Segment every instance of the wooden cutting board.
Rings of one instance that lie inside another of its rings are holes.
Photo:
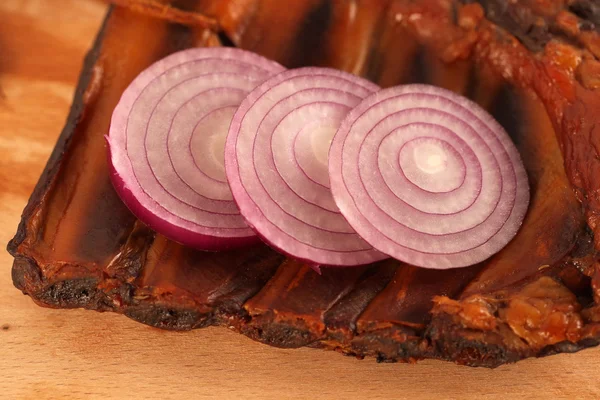
[[[223,329],[211,328],[183,333],[167,332],[143,326],[118,315],[83,311],[42,309],[13,287],[10,275],[12,259],[5,251],[0,256],[0,396],[7,399],[180,398],[303,398],[486,399],[526,398],[531,399],[600,399],[600,381],[596,373],[600,368],[600,348],[590,349],[579,353],[526,361],[492,370],[476,369],[435,361],[425,361],[416,365],[394,364],[377,364],[371,359],[362,361],[312,349],[282,350],[265,346]],[[1,0],[0,5],[0,168],[0,243],[7,243],[14,233],[22,210],[64,123],[83,57],[90,45],[105,13],[106,5],[98,0]]]

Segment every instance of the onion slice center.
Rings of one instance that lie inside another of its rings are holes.
[[[340,213],[331,195],[328,176],[328,154],[330,143],[344,117],[361,99],[377,90],[377,86],[365,80],[343,72],[324,68],[302,68],[283,72],[275,76],[256,88],[243,102],[233,118],[227,139],[225,157],[226,174],[235,200],[247,222],[270,245],[293,257],[307,261],[314,265],[346,266],[366,264],[386,257],[360,238]]]
[[[234,201],[226,179],[224,167],[224,143],[231,120],[236,109],[249,92],[272,75],[285,70],[281,65],[249,52],[231,48],[197,48],[175,53],[157,62],[141,73],[125,91],[113,113],[108,140],[110,156],[111,178],[118,193],[125,203],[139,219],[161,234],[186,245],[205,250],[221,250],[245,245],[258,241],[255,233],[245,224]]]
[[[422,267],[442,269],[463,267],[483,261],[503,248],[516,234],[524,218],[529,200],[529,188],[526,173],[517,150],[506,132],[487,112],[471,101],[447,90],[427,85],[407,85],[382,90],[366,98],[347,114],[334,138],[329,154],[329,177],[335,202],[352,227],[374,248],[397,259]]]

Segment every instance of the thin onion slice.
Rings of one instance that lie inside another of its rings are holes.
[[[360,102],[362,98],[376,91],[377,86],[361,78],[336,70],[310,67],[286,71],[273,77],[255,89],[241,104],[232,121],[227,139],[225,154],[226,173],[234,197],[246,221],[267,242],[284,253],[315,265],[346,266],[367,264],[387,257],[378,252],[358,236],[339,212],[330,192],[327,165],[329,144],[340,123],[350,109]]]
[[[382,90],[366,98],[346,116],[332,143],[329,155],[329,170],[332,193],[337,205],[352,227],[376,249],[395,258],[417,266],[438,269],[456,268],[475,264],[488,258],[504,247],[517,233],[528,207],[529,191],[527,176],[518,152],[506,132],[487,112],[471,101],[447,90],[427,85],[406,85]]]
[[[231,195],[225,174],[223,157],[226,134],[234,112],[247,94],[259,84],[274,74],[285,70],[282,66],[255,54],[234,48],[196,48],[173,54],[157,62],[141,73],[124,92],[113,114],[108,139],[112,182],[125,203],[139,219],[158,232],[175,241],[204,250],[218,250],[241,246],[258,241],[256,235],[245,223]]]

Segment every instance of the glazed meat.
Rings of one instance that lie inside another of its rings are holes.
[[[9,250],[14,257],[13,276],[15,285],[41,305],[64,308],[80,307],[121,313],[146,324],[168,329],[184,330],[212,325],[228,326],[256,340],[280,347],[312,346],[338,350],[344,354],[375,357],[380,361],[407,361],[425,358],[440,358],[475,366],[494,366],[528,357],[575,350],[598,344],[600,337],[600,266],[596,252],[600,247],[600,54],[600,9],[594,1],[576,0],[481,0],[477,2],[452,0],[320,0],[280,2],[273,0],[180,0],[158,13],[152,1],[120,0],[113,6],[86,62],[68,122],[30,200]],[[134,218],[114,192],[109,180],[104,139],[112,112],[123,90],[140,71],[163,56],[189,46],[240,46],[276,60],[288,67],[308,65],[329,66],[361,75],[382,86],[414,82],[431,83],[461,93],[483,106],[506,128],[521,153],[531,182],[531,204],[521,231],[507,247],[484,263],[461,269],[438,271],[422,269],[389,260],[358,268],[325,268],[322,275],[261,245],[243,251],[208,253],[192,250],[157,235]]]

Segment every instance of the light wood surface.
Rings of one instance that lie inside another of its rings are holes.
[[[526,361],[492,370],[468,368],[429,360],[416,365],[394,364],[376,364],[373,359],[360,361],[333,353],[310,349],[286,350],[271,348],[221,328],[212,328],[185,333],[166,332],[141,325],[122,316],[79,310],[52,310],[39,307],[13,287],[10,276],[12,259],[4,250],[0,254],[0,397],[4,399],[187,398],[247,398],[278,399],[292,398],[458,399],[600,399],[600,348],[573,354]],[[0,0],[0,208],[0,243],[5,244],[15,232],[20,214],[64,123],[84,54],[90,45],[104,15],[106,4],[96,0]]]

